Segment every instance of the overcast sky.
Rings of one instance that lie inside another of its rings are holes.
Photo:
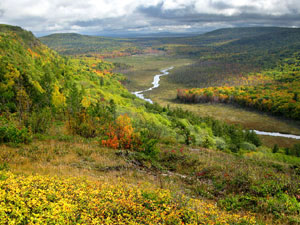
[[[89,34],[129,33],[132,32],[147,33],[164,32],[200,32],[225,27],[248,26],[275,26],[300,27],[300,0],[0,0],[0,23],[16,25],[32,31],[38,36],[51,33],[64,32],[73,32]]]

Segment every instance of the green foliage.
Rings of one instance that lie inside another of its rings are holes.
[[[0,166],[0,171],[4,171],[2,170],[7,171],[9,170],[9,165],[5,162],[3,163],[1,163]],[[1,179],[1,178],[0,177],[0,179]]]
[[[10,142],[18,144],[19,143],[30,143],[32,140],[31,134],[29,132],[27,128],[17,128],[14,124],[10,122],[6,119],[4,117],[0,117],[0,143],[6,143]]]
[[[202,144],[202,147],[206,148],[210,148],[214,147],[215,144],[213,139],[211,137],[207,136],[205,136],[203,140],[201,146]]]
[[[253,144],[247,142],[243,142],[242,144],[241,142],[240,148],[246,150],[251,151],[255,151],[256,150],[256,146]]]
[[[48,107],[46,107],[39,110],[34,110],[30,115],[25,122],[26,126],[30,128],[30,130],[34,133],[47,133],[47,130],[50,128],[52,119],[52,113],[50,108]]]
[[[177,129],[177,132],[184,137],[184,142],[187,146],[188,145],[195,143],[195,138],[191,133],[190,129],[188,128],[188,124],[183,120],[176,120],[175,118],[174,123],[174,128]]]
[[[226,141],[222,138],[219,137],[215,139],[215,142],[217,149],[221,150],[225,150],[227,148]]]
[[[72,33],[70,34],[52,34],[48,36],[42,37],[40,39],[43,43],[49,46],[57,51],[62,54],[69,55],[79,55],[77,54],[85,55],[88,57],[92,57],[99,54],[100,57],[106,56],[111,57],[129,55],[134,54],[142,52],[130,42],[123,39],[113,38],[94,36],[89,36]],[[99,69],[102,70],[101,66]]]
[[[299,157],[300,157],[300,144],[295,144],[292,149],[292,155]]]
[[[96,121],[94,117],[87,113],[85,109],[82,109],[81,111],[73,115],[74,116],[69,115],[69,117],[68,128],[74,133],[72,134],[76,134],[86,138],[93,138],[97,136],[98,129]]]
[[[247,195],[240,195],[242,196],[236,195],[232,195],[227,197],[223,200],[220,200],[219,203],[220,206],[229,211],[234,210],[238,211],[242,209],[252,210],[252,212],[255,208],[254,206],[258,204],[257,199],[255,197]]]
[[[141,144],[140,148],[145,155],[149,156],[153,159],[156,159],[159,152],[159,149],[157,148],[157,144],[159,140],[153,138],[153,133],[152,135],[151,130],[145,129],[141,131],[140,132],[140,140],[142,144]]]
[[[279,148],[277,144],[276,143],[273,147],[272,151],[273,153],[277,153],[279,150]]]
[[[177,99],[184,102],[191,103],[204,103],[208,102],[234,104],[237,104],[243,107],[248,107],[278,115],[293,119],[299,120],[300,111],[300,102],[297,101],[300,84],[300,75],[299,71],[300,61],[296,58],[298,53],[296,53],[290,57],[292,58],[285,58],[278,62],[278,66],[272,69],[267,70],[260,73],[250,74],[246,76],[241,76],[237,83],[233,84],[219,84],[219,87],[208,87],[204,85],[202,89],[196,89],[178,90]],[[290,59],[293,59],[293,63],[288,63]]]

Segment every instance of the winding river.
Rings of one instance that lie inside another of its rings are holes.
[[[152,83],[153,86],[150,88],[145,90],[133,92],[133,94],[137,96],[137,97],[146,101],[152,104],[153,104],[153,101],[151,99],[147,98],[144,97],[143,93],[150,91],[160,86],[159,85],[160,78],[161,76],[165,76],[169,74],[169,71],[173,69],[174,68],[173,66],[166,69],[161,70],[161,74],[158,74],[154,76],[154,79]],[[276,132],[267,132],[263,131],[253,130],[256,134],[260,135],[264,135],[278,137],[290,138],[300,140],[300,135],[284,134]]]
[[[150,88],[142,91],[137,91],[132,93],[137,96],[137,97],[142,99],[152,104],[153,104],[153,101],[150,99],[145,98],[143,94],[142,93],[153,90],[154,89],[158,87],[159,87],[159,85],[160,77],[163,76],[168,75],[169,73],[168,71],[174,68],[173,66],[171,67],[170,67],[166,69],[161,70],[161,74],[158,74],[154,76],[154,79],[152,83],[154,85]]]

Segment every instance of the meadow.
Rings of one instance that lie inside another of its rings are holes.
[[[167,68],[171,66],[181,67],[181,66],[189,64],[194,61],[191,59],[176,57],[169,57],[165,55],[160,55],[150,54],[148,55],[138,55],[122,57],[112,58],[106,60],[115,63],[119,63],[121,67],[120,69],[116,69],[116,71],[127,75],[128,82],[126,85],[129,91],[143,90],[151,87],[151,83],[153,82],[153,78],[155,74],[159,74],[161,69]],[[129,65],[129,68],[122,69],[122,65]]]

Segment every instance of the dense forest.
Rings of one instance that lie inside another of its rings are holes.
[[[217,47],[213,50],[219,52],[212,57],[203,55],[203,59],[189,67],[181,68],[175,71],[174,75],[169,77],[169,82],[179,83],[188,88],[190,87],[195,89],[178,90],[177,98],[185,102],[198,103],[213,102],[230,103],[237,104],[243,107],[248,107],[288,118],[299,120],[300,111],[299,110],[299,47],[299,29],[278,29],[278,31],[252,37],[248,37],[233,41]]]
[[[70,38],[76,40],[77,35],[72,34],[65,40],[59,35],[50,36],[56,49],[72,56],[62,56],[46,46],[30,32],[14,26],[0,25],[0,205],[0,220],[6,223],[27,224],[31,223],[94,224],[134,223],[141,224],[256,224],[272,222],[286,224],[299,222],[299,190],[300,146],[296,144],[293,148],[280,148],[276,145],[271,149],[263,146],[260,139],[254,132],[237,125],[233,125],[177,108],[147,103],[131,94],[124,86],[127,81],[124,75],[113,72],[118,65],[103,61],[100,53],[114,55],[114,51],[121,52],[128,46],[122,42],[107,44],[106,39],[85,37],[90,43],[69,44],[68,48],[63,48]],[[222,77],[238,81],[239,77],[228,75],[243,72],[246,83],[239,87],[226,89],[217,87],[203,90],[207,99],[220,100],[223,95],[231,101],[237,96],[249,94],[249,101],[263,103],[267,100],[275,110],[277,105],[287,101],[289,106],[299,107],[298,54],[285,59],[278,69],[249,74],[249,66],[242,67],[232,64],[224,64],[223,60],[207,61],[199,64],[213,68],[211,79],[219,81],[216,74],[221,73]],[[163,46],[168,39],[151,39],[144,47],[143,53],[160,51],[174,57],[181,39],[176,37]],[[179,99],[202,99],[201,90],[193,89],[179,92]],[[148,39],[135,40],[134,54],[140,54],[139,49]],[[276,97],[275,89],[283,94],[280,98]],[[288,115],[295,119],[292,108]],[[149,50],[150,43],[159,43]],[[265,33],[262,28],[257,30],[259,34]],[[242,38],[248,35],[237,32]],[[200,73],[209,73],[207,69]],[[96,47],[88,48],[85,44]],[[266,83],[256,81],[261,79]]]

